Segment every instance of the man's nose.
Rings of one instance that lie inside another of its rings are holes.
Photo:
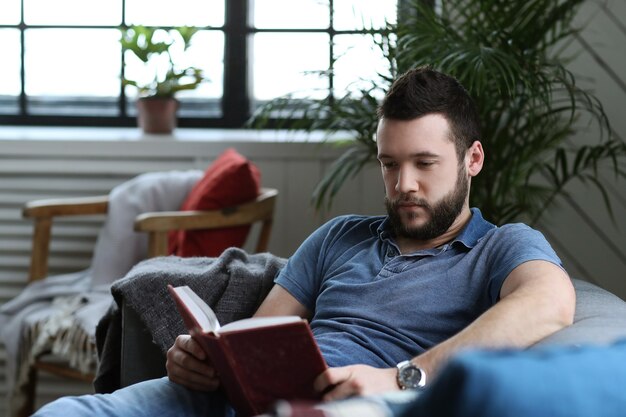
[[[397,192],[405,194],[419,191],[419,184],[417,176],[411,169],[403,168],[398,171],[398,176],[396,186],[395,188]]]

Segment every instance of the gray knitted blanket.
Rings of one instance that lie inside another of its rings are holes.
[[[167,283],[174,286],[188,285],[215,310],[221,324],[251,316],[254,313],[271,288],[275,277],[287,260],[268,253],[256,254],[248,254],[239,248],[230,248],[217,258],[183,258],[171,256],[150,259],[140,262],[122,279],[115,282],[111,289],[115,302],[108,313],[99,323],[96,332],[96,339],[99,357],[99,365],[94,386],[97,392],[110,392],[119,387],[121,340],[121,303],[137,312],[142,322],[150,332],[155,343],[165,352],[173,343],[176,337],[187,332],[173,301],[167,290]]]

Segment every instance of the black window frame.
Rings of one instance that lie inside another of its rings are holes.
[[[333,20],[335,0],[329,0],[329,24],[328,28],[307,29],[256,28],[252,26],[251,16],[252,2],[248,0],[225,0],[225,21],[222,27],[207,26],[200,29],[223,31],[224,37],[224,50],[223,95],[215,105],[221,107],[221,117],[191,117],[179,116],[178,126],[198,128],[242,128],[256,107],[264,103],[255,101],[251,95],[250,52],[250,43],[255,33],[326,33],[329,37],[329,45],[328,52],[331,69],[335,58],[334,53],[333,40],[335,36],[345,34],[362,34],[371,33],[372,29],[350,30],[335,30]],[[43,115],[37,114],[27,114],[28,98],[25,93],[24,40],[26,30],[35,28],[104,29],[117,28],[121,26],[93,25],[26,25],[24,21],[24,0],[20,0],[21,20],[18,25],[0,25],[0,29],[6,28],[19,29],[21,42],[20,67],[21,84],[18,98],[19,114],[0,114],[0,125],[55,126],[136,127],[136,116],[129,111],[129,100],[126,95],[120,79],[120,93],[116,100],[120,116]],[[334,89],[332,70],[328,76],[328,91],[331,98]],[[126,0],[122,0],[122,28],[126,23],[125,8]],[[103,100],[91,100],[86,99],[84,105],[96,105]],[[62,105],[64,101],[76,102],[69,98],[55,100],[54,105]],[[121,53],[122,75],[124,68],[124,57]]]

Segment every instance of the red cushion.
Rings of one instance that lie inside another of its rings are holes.
[[[253,200],[260,194],[260,173],[257,167],[240,154],[234,148],[229,148],[220,155],[207,169],[204,175],[192,189],[182,205],[180,210],[212,210],[235,206]],[[229,247],[243,247],[251,226],[238,226],[234,227],[210,230],[172,231],[169,235],[169,253],[182,257],[205,256],[216,257]]]

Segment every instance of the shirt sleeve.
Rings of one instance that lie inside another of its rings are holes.
[[[500,291],[505,280],[514,269],[525,262],[536,260],[541,260],[549,262],[563,268],[561,261],[542,233],[523,224],[517,223],[503,226],[496,231],[489,253],[490,272],[489,292],[491,301],[494,305],[499,299]]]
[[[286,290],[311,312],[315,312],[315,304],[323,276],[323,263],[325,249],[334,238],[336,228],[338,224],[342,222],[342,217],[338,217],[326,223],[310,235],[289,259],[286,265],[275,279],[275,283],[281,286]]]

